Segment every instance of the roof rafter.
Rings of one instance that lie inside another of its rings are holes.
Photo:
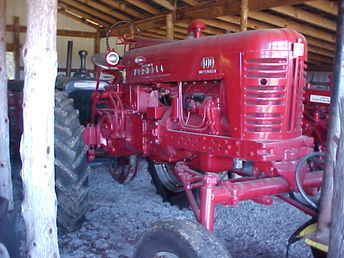
[[[306,5],[317,9],[322,11],[333,15],[337,15],[338,13],[338,9],[337,2],[332,2],[323,0],[321,1],[313,1],[305,3]]]
[[[177,16],[178,19],[197,18],[213,18],[230,14],[239,14],[241,9],[241,2],[236,0],[218,0],[220,1],[208,2],[208,3],[189,8],[181,8]],[[288,5],[297,4],[303,3],[312,0],[261,0],[259,1],[249,1],[249,10],[262,10],[280,6]]]
[[[252,29],[264,29],[279,28],[278,24],[268,24],[269,20],[264,20],[263,22],[251,19],[249,19],[248,22],[248,27]],[[336,46],[332,43],[325,42],[322,40],[316,39],[307,35],[306,36],[309,44],[330,51],[334,51]],[[240,30],[240,26],[239,28],[240,22],[240,18],[236,16],[223,16],[216,18],[219,20],[234,24],[236,24],[236,29],[232,24],[233,31],[235,32],[239,32]]]
[[[238,14],[240,11],[240,1],[234,0],[218,0],[220,1],[209,2],[192,7],[188,7],[180,8],[177,13],[176,22],[184,21],[188,21],[195,18],[205,18],[209,19],[230,14]],[[266,9],[274,7],[281,6],[288,4],[297,4],[306,2],[311,0],[288,0],[287,2],[284,0],[263,0],[259,1],[250,1],[250,10],[259,10]],[[148,18],[136,22],[143,28],[146,29],[153,28],[159,26],[165,22],[165,16],[169,13],[165,11],[165,13]],[[129,31],[129,26],[123,25],[120,29],[123,34]],[[128,2],[129,0],[125,0]]]
[[[283,7],[279,7],[271,8],[271,10],[275,11],[282,14],[295,18],[299,20],[307,22],[318,26],[327,29],[334,31],[336,30],[336,23],[330,20],[315,14],[313,14],[307,11],[305,11],[299,8],[291,6],[285,6]]]
[[[175,6],[172,4],[167,0],[152,0],[152,1],[165,8],[171,11],[175,10]]]
[[[131,17],[130,17],[108,7],[100,3],[98,2],[100,1],[88,0],[72,0],[75,1],[95,9],[96,10],[100,11],[109,16],[115,17],[116,19],[121,20],[131,20]]]
[[[198,1],[194,0],[180,0],[183,2],[191,6],[195,6],[200,4]]]
[[[106,4],[116,9],[117,9],[122,12],[130,15],[136,18],[143,18],[146,16],[142,14],[143,13],[137,11],[134,9],[129,7],[128,4],[122,3],[117,2],[119,1],[113,0],[97,0],[101,3]]]
[[[74,7],[68,4],[64,3],[60,1],[58,4],[59,8],[60,7],[66,12],[77,17],[76,15],[80,16],[82,19],[94,21],[104,26],[105,27],[109,26],[110,23],[99,18],[94,17],[96,16],[91,15],[87,12]]]
[[[313,27],[304,25],[288,19],[277,16],[263,12],[255,11],[250,11],[249,13],[249,17],[254,19],[275,25],[279,27],[285,27],[293,29],[303,34],[311,36],[315,38],[321,39],[328,42],[334,43],[335,41],[335,35],[334,33],[332,34]]]
[[[104,14],[102,12],[95,9],[89,6],[81,5],[80,2],[79,2],[75,0],[59,0],[59,3],[62,3],[67,5],[70,7],[74,8],[74,10],[78,10],[103,20],[109,24],[112,24],[116,22],[118,20],[114,18]]]
[[[76,21],[84,24],[88,26],[90,26],[96,29],[100,29],[104,26],[102,24],[101,27],[96,25],[93,23],[89,21],[85,18],[76,14],[75,13],[70,11],[63,8],[59,8],[58,10],[58,14],[59,13]]]
[[[150,6],[151,5],[145,3],[144,1],[130,0],[125,0],[125,2],[130,3],[132,5],[136,6],[136,7],[141,9],[151,14],[159,14],[160,12],[154,8]]]

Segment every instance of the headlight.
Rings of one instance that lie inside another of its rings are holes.
[[[118,54],[118,53],[112,51],[112,52],[107,53],[105,57],[105,59],[106,63],[110,65],[110,66],[114,66],[117,65],[120,59],[119,55]]]

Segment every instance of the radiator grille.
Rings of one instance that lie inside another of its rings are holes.
[[[286,91],[285,87],[288,67],[288,62],[287,58],[253,58],[251,59],[246,59],[244,63],[244,102],[246,109],[246,114],[244,120],[244,130],[248,133],[257,133],[261,132],[270,133],[278,133],[282,131],[283,121],[283,107],[285,106],[286,96]]]

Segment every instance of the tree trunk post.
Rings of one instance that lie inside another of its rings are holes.
[[[328,258],[338,258],[344,256],[344,205],[344,192],[343,188],[344,182],[344,160],[342,157],[344,150],[344,98],[341,98],[339,104],[340,104],[339,111],[339,117],[341,118],[340,131],[340,138],[338,142],[336,157],[336,161],[333,161],[334,165],[334,189],[332,205],[332,217],[330,235],[329,249]]]
[[[327,167],[332,164],[332,185],[332,193],[328,193],[328,199],[331,201],[330,205],[325,205],[322,202],[319,226],[324,226],[329,225],[330,229],[329,252],[327,257],[332,258],[344,257],[344,191],[343,187],[344,181],[344,161],[342,156],[344,149],[344,75],[344,0],[339,1],[337,26],[336,53],[336,59],[334,69],[334,79],[335,83],[333,88],[331,101],[332,109],[332,113],[330,129],[328,141],[328,148],[329,156],[327,162]],[[324,217],[322,213],[326,214],[324,208],[330,208],[329,214]],[[327,220],[330,219],[330,224]],[[328,192],[328,189],[325,189]]]
[[[27,0],[28,14],[26,42],[23,51],[25,78],[23,101],[23,113],[24,127],[21,145],[21,156],[23,164],[21,174],[23,183],[24,199],[22,206],[22,213],[25,221],[26,231],[27,257],[59,257],[56,220],[57,208],[54,173],[54,86],[57,70],[56,33],[57,11],[57,0]]]
[[[324,243],[328,243],[330,236],[330,228],[333,223],[333,218],[332,214],[333,210],[332,206],[334,190],[334,172],[337,152],[341,129],[339,109],[340,99],[344,97],[344,46],[343,48],[344,40],[344,21],[343,17],[344,13],[344,1],[340,1],[337,25],[337,32],[336,59],[334,69],[334,79],[335,83],[332,88],[331,107],[331,114],[329,126],[329,132],[327,138],[327,155],[325,171],[322,186],[322,192],[320,202],[320,209],[318,221],[318,225],[316,235],[316,239]]]
[[[6,63],[6,46],[5,37],[6,17],[5,13],[6,9],[6,0],[0,0],[0,136],[1,140],[0,149],[0,196],[1,196],[9,200],[9,210],[13,210],[13,195],[11,175],[11,168],[9,146],[9,130],[8,107],[7,80]]]

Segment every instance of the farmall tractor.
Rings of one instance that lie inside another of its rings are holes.
[[[314,78],[311,78],[309,83],[305,91],[304,107],[305,107],[304,113],[303,126],[304,134],[308,135],[314,138],[315,145],[315,149],[322,152],[326,151],[327,131],[328,131],[330,111],[331,94],[331,90],[333,83],[333,78],[332,74],[320,73],[312,73]]]
[[[204,26],[201,22],[193,22],[188,29],[194,37],[182,41],[154,40],[123,37],[123,42],[129,44],[129,50],[121,56],[109,47],[105,54],[94,56],[93,60],[97,66],[97,78],[102,74],[110,74],[114,78],[104,90],[97,90],[92,94],[91,121],[83,132],[84,141],[88,147],[88,159],[92,161],[100,157],[116,158],[118,165],[113,167],[111,173],[118,182],[125,183],[131,180],[136,173],[138,160],[145,158],[149,163],[149,172],[159,194],[167,201],[174,203],[185,196],[199,224],[180,220],[159,222],[142,237],[134,257],[231,257],[211,233],[214,229],[214,213],[217,204],[233,206],[244,200],[251,200],[262,204],[271,205],[274,195],[311,215],[316,213],[307,205],[287,193],[302,192],[301,198],[315,194],[322,181],[322,173],[305,162],[314,155],[313,139],[302,134],[303,98],[305,83],[305,62],[307,58],[307,42],[303,36],[289,29],[260,30],[200,38],[201,31]]]

